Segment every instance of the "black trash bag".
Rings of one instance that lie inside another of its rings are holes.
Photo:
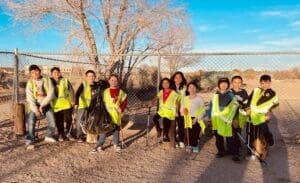
[[[96,83],[96,86],[92,88],[92,97],[90,105],[88,110],[86,122],[82,126],[86,132],[93,134],[99,134],[108,132],[113,130],[116,126],[112,121],[110,116],[107,110],[106,109],[103,99],[103,94],[104,90],[108,87],[108,85],[106,81],[100,80],[100,81]]]

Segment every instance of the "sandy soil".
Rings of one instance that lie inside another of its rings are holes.
[[[197,154],[189,153],[182,149],[177,149],[168,151],[164,151],[161,145],[157,145],[154,130],[151,131],[149,143],[151,147],[146,147],[145,128],[146,128],[147,116],[145,110],[140,109],[131,111],[133,113],[128,118],[129,121],[125,127],[124,134],[128,147],[119,153],[114,152],[110,145],[111,137],[106,140],[106,148],[103,153],[93,154],[89,153],[94,145],[85,143],[65,142],[50,144],[43,142],[38,142],[36,150],[26,150],[24,144],[24,140],[16,138],[13,133],[13,122],[8,119],[11,117],[10,103],[0,104],[0,182],[263,182],[267,183],[282,182],[300,182],[300,145],[296,143],[295,138],[300,132],[300,123],[299,125],[300,114],[299,110],[300,104],[299,93],[297,93],[299,84],[294,83],[282,85],[279,82],[277,87],[295,87],[287,94],[282,95],[280,107],[275,110],[270,127],[275,136],[276,144],[274,148],[270,149],[269,154],[267,158],[268,166],[264,167],[257,161],[248,161],[243,159],[240,163],[234,163],[230,156],[220,159],[215,158],[216,149],[214,137],[203,136],[200,141],[201,152]],[[39,135],[41,139],[44,137],[45,127],[45,123],[41,123]],[[244,146],[242,152],[243,156],[246,150]]]

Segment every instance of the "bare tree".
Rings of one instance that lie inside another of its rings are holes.
[[[101,0],[97,1],[93,0],[5,0],[4,3],[9,13],[18,21],[26,21],[31,23],[34,27],[38,26],[38,29],[56,28],[67,32],[66,43],[67,46],[72,45],[71,49],[77,51],[81,49],[88,52],[90,63],[99,63],[98,51],[97,47],[103,47],[103,50],[109,52],[110,56],[104,60],[107,65],[106,74],[118,73],[122,81],[126,84],[133,68],[148,57],[143,55],[137,56],[131,56],[129,54],[159,52],[165,52],[171,46],[179,47],[191,42],[184,40],[191,35],[191,30],[188,25],[183,8],[171,3],[171,1],[161,0]]]

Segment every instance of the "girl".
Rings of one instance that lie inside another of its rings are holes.
[[[198,141],[200,130],[204,131],[205,127],[205,125],[202,119],[206,111],[205,110],[204,103],[202,97],[201,97],[197,95],[197,91],[199,90],[199,87],[196,82],[191,82],[187,85],[187,89],[186,96],[182,99],[181,108],[181,113],[184,117],[184,126],[187,130],[187,138],[188,146],[192,146],[192,151],[196,153],[199,152]]]
[[[105,106],[112,120],[112,121],[116,126],[116,127],[113,131],[113,141],[114,149],[115,151],[119,151],[122,149],[119,145],[119,137],[121,121],[121,117],[127,105],[127,95],[123,90],[119,88],[119,83],[117,75],[112,74],[109,78],[108,82],[110,87],[104,90],[103,97],[103,101],[104,99]],[[95,149],[91,152],[99,152],[103,151],[103,145],[106,138],[106,134],[100,134],[100,136]]]
[[[178,99],[179,100],[178,103],[179,105],[182,103],[182,99],[185,97],[186,93],[186,84],[187,82],[182,72],[178,71],[179,72],[175,72],[171,78],[171,79],[175,84],[176,88],[176,92],[177,92],[179,96]],[[184,142],[184,122],[183,115],[182,117],[179,110],[177,114],[175,120],[178,127],[178,139],[180,149],[185,147]],[[178,109],[180,109],[180,105],[179,107],[178,105]]]
[[[159,92],[157,96],[157,98],[159,101],[159,109],[157,113],[153,118],[153,121],[157,131],[157,138],[161,137],[161,133],[162,129],[160,127],[159,123],[159,119],[162,118],[163,120],[163,141],[165,142],[169,142],[170,140],[168,133],[171,125],[171,122],[175,120],[177,108],[178,99],[178,95],[175,90],[175,86],[171,80],[167,78],[163,78],[160,83],[159,88]]]

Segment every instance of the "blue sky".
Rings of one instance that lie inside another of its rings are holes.
[[[300,50],[300,1],[292,0],[185,0],[178,0],[177,4],[182,4],[186,6],[187,13],[190,18],[190,23],[194,31],[195,39],[193,51],[264,51],[293,50]],[[30,29],[27,25],[17,24],[13,22],[12,18],[8,16],[0,9],[0,50],[12,50],[16,47],[23,51],[47,51],[55,52],[62,51],[64,44],[64,34],[53,30],[49,30],[34,34],[30,33]]]

